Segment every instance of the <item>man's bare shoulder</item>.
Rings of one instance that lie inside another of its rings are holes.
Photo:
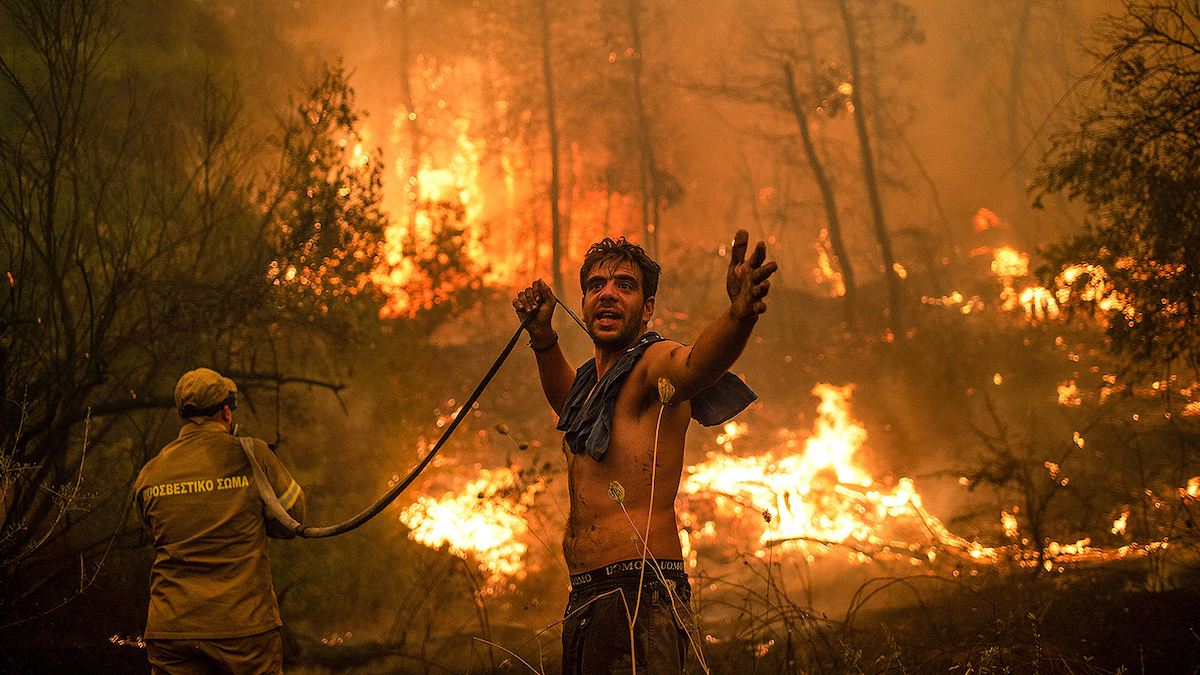
[[[664,338],[648,346],[645,351],[639,365],[652,363],[670,359],[681,349],[687,349],[687,346],[674,340]]]
[[[687,346],[673,340],[665,339],[648,346],[641,357],[631,370],[626,386],[632,386],[638,389],[646,399],[658,400],[658,378],[663,376],[668,370],[667,366],[674,359],[679,358],[679,350],[688,349]]]

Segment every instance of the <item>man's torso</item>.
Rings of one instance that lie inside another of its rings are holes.
[[[679,344],[665,341],[651,346],[630,372],[617,397],[613,413],[609,446],[603,460],[598,462],[586,453],[574,454],[566,451],[571,499],[570,515],[564,539],[564,553],[571,574],[596,569],[615,562],[641,557],[650,507],[651,486],[653,481],[654,513],[650,521],[649,556],[659,559],[678,559],[682,557],[674,506],[682,470],[684,441],[690,418],[690,403],[684,402],[662,406],[657,397],[657,385],[649,387],[647,362],[654,357],[650,350],[669,349]],[[622,505],[613,499],[614,482],[620,485],[624,493]]]

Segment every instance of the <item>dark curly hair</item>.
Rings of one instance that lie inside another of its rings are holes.
[[[642,275],[642,283],[643,297],[647,299],[656,296],[661,266],[650,258],[642,247],[628,241],[623,236],[616,240],[607,237],[591,246],[587,252],[580,269],[580,279],[581,289],[586,294],[587,275],[597,264],[611,260],[621,262],[626,262],[639,268]]]

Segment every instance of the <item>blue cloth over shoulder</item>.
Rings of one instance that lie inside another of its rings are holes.
[[[565,432],[565,440],[572,454],[586,453],[597,461],[602,461],[607,451],[611,434],[612,417],[617,396],[626,377],[650,345],[666,339],[654,332],[647,332],[610,367],[603,379],[598,380],[595,358],[578,368],[556,429]],[[715,383],[691,398],[691,416],[704,426],[712,426],[727,421],[757,399],[756,395],[738,376],[726,371]]]

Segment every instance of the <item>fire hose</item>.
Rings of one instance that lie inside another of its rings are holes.
[[[358,514],[340,523],[318,527],[303,525],[290,516],[280,503],[262,469],[252,452],[253,439],[244,437],[239,439],[250,463],[257,488],[269,515],[289,531],[302,538],[320,538],[338,535],[353,530],[372,518],[393,502],[424,470],[458,426],[462,419],[470,410],[510,354],[521,334],[536,315],[536,311],[530,311],[473,392],[458,411],[433,447],[405,478],[397,483],[373,504]],[[586,331],[582,322],[570,309],[563,305],[563,309]]]

